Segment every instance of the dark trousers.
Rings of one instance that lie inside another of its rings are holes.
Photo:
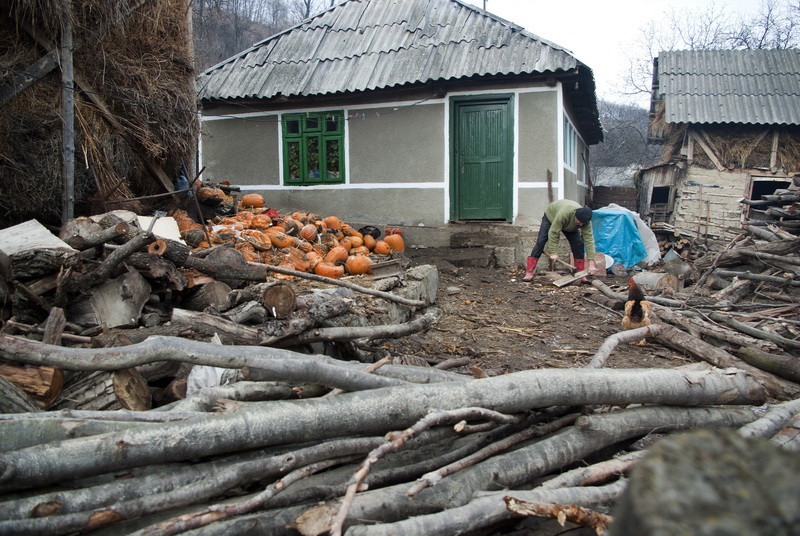
[[[549,231],[551,227],[551,223],[546,216],[543,216],[536,243],[531,252],[530,256],[538,259],[542,254],[548,240]],[[572,231],[570,232],[562,231],[569,242],[574,259],[584,259],[584,245],[582,237],[579,231]]]

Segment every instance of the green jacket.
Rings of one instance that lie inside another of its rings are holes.
[[[580,227],[575,223],[575,212],[583,206],[574,201],[564,199],[549,204],[544,214],[551,223],[551,225],[548,236],[548,241],[545,247],[545,252],[549,255],[558,255],[558,246],[561,232],[571,232],[579,230],[583,239],[587,260],[594,260],[595,256],[595,247],[592,226],[591,221]]]

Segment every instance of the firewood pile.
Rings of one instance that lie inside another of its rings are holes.
[[[772,194],[762,195],[760,199],[743,199],[739,201],[746,206],[746,218],[748,226],[756,229],[756,232],[766,227],[780,227],[794,235],[800,234],[800,176],[795,176],[787,188],[775,190]]]
[[[742,437],[765,437],[795,450],[800,376],[793,378],[790,357],[797,352],[792,334],[797,324],[754,302],[776,287],[790,299],[792,279],[748,280],[757,287],[749,303],[731,293],[722,301],[703,280],[732,277],[721,270],[766,272],[768,266],[796,266],[798,240],[745,238],[688,269],[680,258],[671,269],[685,287],[670,295],[651,296],[659,323],[611,336],[584,369],[538,369],[489,377],[449,371],[450,363],[407,363],[386,354],[374,343],[426,329],[435,322],[436,268],[421,265],[383,279],[367,274],[333,278],[283,265],[275,249],[236,245],[265,211],[243,208],[239,220],[211,223],[228,227],[198,229],[182,217],[162,219],[177,222],[185,241],[192,228],[203,234],[194,246],[156,234],[159,218],[139,226],[104,214],[95,225],[76,221],[62,227],[60,239],[33,223],[24,227],[25,246],[0,258],[0,295],[6,305],[0,347],[0,534],[451,534],[487,530],[537,512],[528,522],[532,528],[557,518],[602,529],[611,522],[607,514],[626,489],[625,474],[648,452],[648,447],[663,434],[686,429],[734,428]],[[647,338],[704,362],[678,369],[606,369],[605,364],[617,345]],[[321,242],[320,233],[331,234],[309,215],[288,247],[313,246]],[[610,300],[622,304],[626,298],[597,279],[592,284]],[[311,223],[317,232],[316,244],[298,232]],[[321,350],[335,342],[340,360]],[[132,332],[161,333],[134,341]],[[721,326],[715,314],[739,323]],[[269,228],[289,218],[270,216]],[[114,334],[114,327],[143,326]]]

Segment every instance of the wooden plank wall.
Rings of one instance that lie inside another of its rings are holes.
[[[680,230],[702,238],[706,236],[725,240],[734,238],[741,228],[741,214],[742,206],[739,202],[745,195],[749,174],[742,170],[732,172],[712,170],[690,166],[685,177],[678,183],[674,214],[674,226]]]

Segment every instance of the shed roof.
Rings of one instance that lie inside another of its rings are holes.
[[[208,69],[198,77],[199,95],[204,101],[246,99],[268,99],[276,97],[305,97],[374,90],[478,76],[506,76],[550,73],[575,76],[575,84],[569,84],[568,96],[582,100],[575,108],[582,133],[590,144],[602,140],[592,71],[565,49],[529,33],[525,29],[460,0],[347,0]]]
[[[773,50],[701,50],[661,52],[655,60],[653,82],[652,109],[662,102],[664,107],[664,122],[669,123],[733,123],[767,125],[800,125],[800,49],[777,49]]]

